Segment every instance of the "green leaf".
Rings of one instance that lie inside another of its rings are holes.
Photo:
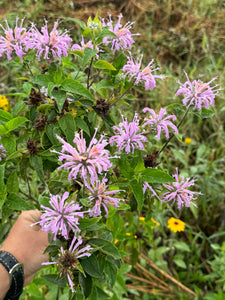
[[[18,117],[11,119],[11,120],[6,123],[5,122],[5,127],[8,131],[9,132],[16,129],[22,125],[27,121],[28,121],[28,119],[24,117]]]
[[[18,150],[7,157],[6,160],[7,161],[14,159],[15,159],[22,156],[22,152],[26,151],[26,149],[20,149]]]
[[[3,137],[2,136],[1,142],[3,145],[8,155],[10,155],[16,151],[16,144],[15,135],[9,135],[11,136]]]
[[[87,46],[84,50],[82,65],[82,68],[84,68],[87,64],[88,63],[91,61],[92,57],[94,57],[98,51],[94,49],[92,49],[88,47]]]
[[[22,111],[26,111],[26,104],[22,101],[18,101],[20,102],[17,102],[14,106],[12,110],[12,113],[13,117],[17,117],[20,112]]]
[[[181,268],[186,269],[187,267],[184,261],[180,259],[175,259],[177,258],[173,259],[173,261],[177,266]]]
[[[91,256],[80,260],[80,263],[84,271],[91,276],[95,278],[101,278],[102,276],[102,272],[101,274],[97,258],[96,257],[93,253]]]
[[[96,85],[96,91],[98,91],[100,89],[104,88],[109,89],[113,89],[114,87],[114,86],[110,80],[102,79],[104,80],[99,81]]]
[[[173,177],[164,172],[157,169],[152,168],[148,168],[141,172],[141,179],[144,181],[151,183],[162,183],[173,182],[175,181]]]
[[[93,284],[92,285],[92,280],[91,275],[90,277],[87,273],[85,277],[80,271],[79,273],[79,282],[83,293],[86,299],[91,293]]]
[[[43,171],[43,165],[41,157],[33,155],[31,155],[30,158],[30,162],[32,167],[36,170],[37,174],[39,177],[42,183],[45,184],[44,176]]]
[[[106,61],[103,60],[99,60],[93,64],[93,67],[97,69],[103,69],[116,71],[116,69],[113,65]]]
[[[4,204],[7,194],[6,190],[6,186],[4,182],[5,166],[5,164],[1,164],[3,165],[0,165],[0,209],[1,209],[3,204]]]
[[[82,21],[78,19],[70,17],[64,17],[64,20],[72,21],[76,23],[84,30],[86,27],[86,26],[85,22]]]
[[[130,185],[132,189],[134,196],[137,202],[138,211],[141,211],[143,205],[144,199],[143,188],[142,183],[137,181],[138,180],[132,180],[130,183]]]
[[[17,194],[19,191],[19,184],[17,171],[13,171],[9,176],[7,180],[7,185],[6,183],[8,193],[12,193],[12,192]]]
[[[117,274],[117,269],[111,262],[107,261],[106,260],[105,265],[104,272],[106,276],[107,280],[108,279],[110,287],[114,287],[113,286],[116,280]]]
[[[134,174],[134,171],[132,167],[131,169],[131,167],[127,160],[126,156],[122,155],[121,154],[120,160],[119,158],[118,165],[120,170],[124,177],[128,179],[131,179]]]
[[[80,95],[86,97],[88,99],[95,101],[95,100],[94,96],[90,93],[88,89],[87,89],[78,81],[71,79],[65,79],[60,87],[66,91]]]
[[[58,141],[56,137],[56,134],[59,134],[59,131],[57,127],[53,124],[48,124],[50,125],[47,125],[45,129],[46,131],[46,133],[49,139],[53,145],[56,144],[58,144]]]
[[[52,76],[51,76],[47,74],[40,74],[42,75],[37,75],[32,77],[30,80],[30,82],[34,83],[32,84],[37,84],[41,86],[48,87],[49,82],[53,81]]]
[[[5,127],[4,125],[0,125],[0,135],[4,135],[8,133],[8,131]]]
[[[62,109],[66,99],[66,92],[61,90],[54,90],[52,91],[52,95],[55,99],[58,107],[59,112],[61,113]]]
[[[117,72],[118,74],[118,72],[124,65],[127,61],[127,59],[125,55],[124,54],[120,54],[117,58],[113,64],[113,65],[117,70],[116,74]],[[114,72],[113,73],[114,75]]]
[[[75,119],[77,127],[81,129],[85,132],[90,136],[90,133],[89,128],[86,122],[82,119],[78,117]]]
[[[12,114],[8,112],[1,109],[0,110],[0,121],[6,122],[12,119],[13,118]]]
[[[102,217],[99,217],[95,218],[90,218],[92,219],[84,218],[80,218],[79,221],[79,229],[84,230],[88,229],[88,228],[97,223],[98,223],[101,218]]]
[[[55,72],[54,71],[53,79],[54,83],[58,85],[62,83],[62,79],[63,75],[61,67],[57,66],[57,68]]]
[[[25,200],[20,197],[15,193],[10,193],[7,198],[6,203],[5,201],[5,206],[8,208],[15,210],[23,211],[28,210],[34,208],[28,204]]]
[[[203,107],[201,111],[201,115],[200,115],[202,119],[207,118],[212,118],[210,117],[214,116],[215,113],[211,110],[209,109],[207,109]]]
[[[174,247],[179,250],[183,251],[190,252],[190,247],[184,242],[176,242],[175,244],[174,242]]]
[[[99,247],[103,253],[107,254],[115,258],[116,259],[120,259],[121,257],[119,253],[117,248],[110,242],[106,240],[98,238],[93,238],[89,240],[89,243],[90,245]]]
[[[71,143],[73,140],[75,136],[75,132],[76,128],[75,121],[72,115],[70,114],[66,114],[58,120],[59,125],[64,134],[66,135],[67,141]]]
[[[55,284],[60,287],[66,287],[67,285],[67,279],[65,275],[63,275],[59,277],[59,275],[57,274],[49,274],[45,275],[42,275],[41,277],[50,282]]]

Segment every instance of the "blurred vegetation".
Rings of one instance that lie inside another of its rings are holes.
[[[157,88],[149,92],[139,89],[135,89],[135,103],[130,100],[130,106],[139,111],[146,106],[155,108],[164,106],[181,101],[175,94],[178,87],[173,84],[178,80],[184,83],[185,77],[183,70],[187,72],[191,80],[198,79],[207,82],[217,76],[216,83],[224,88],[225,64],[224,46],[225,32],[225,2],[218,0],[119,0],[111,1],[83,0],[71,1],[67,0],[11,1],[1,0],[0,5],[0,17],[2,26],[6,17],[12,24],[16,17],[25,18],[25,25],[31,21],[38,25],[42,25],[45,17],[50,25],[59,18],[63,27],[70,30],[72,36],[79,41],[79,27],[71,21],[66,20],[66,17],[73,17],[86,22],[89,16],[94,17],[97,11],[101,17],[107,17],[109,11],[116,18],[122,11],[124,18],[123,22],[130,21],[135,21],[134,28],[140,35],[136,36],[134,50],[138,53],[144,53],[145,63],[154,58],[160,67],[160,73],[167,76],[165,80],[158,83]],[[168,280],[167,285],[176,287],[178,297],[169,289],[172,299],[225,299],[225,252],[224,247],[225,225],[225,180],[224,176],[225,168],[225,114],[224,89],[216,99],[214,115],[211,119],[206,118],[201,120],[193,114],[185,122],[181,128],[181,141],[174,140],[164,152],[161,157],[161,164],[165,163],[169,171],[173,173],[176,166],[182,169],[182,174],[188,176],[197,176],[198,190],[202,192],[197,204],[199,208],[182,211],[182,219],[186,221],[186,229],[184,233],[173,234],[166,227],[166,222],[163,217],[170,215],[177,217],[176,212],[171,207],[159,217],[154,216],[154,206],[152,214],[162,225],[155,229],[151,236],[145,237],[146,233],[133,218],[129,230],[134,233],[139,230],[143,234],[130,244],[133,252],[135,248],[142,247],[143,251],[150,251],[150,258],[159,267],[170,275],[176,281]],[[14,62],[9,65],[1,60],[1,73],[0,94],[8,94],[16,92],[20,75],[20,65]],[[169,299],[169,294],[157,294],[153,288],[146,288],[146,282],[140,280],[135,290],[134,278],[130,277],[127,284],[129,292],[125,299]],[[140,278],[145,278],[147,270],[160,278],[165,278],[142,256],[139,261],[142,268],[134,267],[132,274]],[[175,281],[180,282],[195,292],[196,296],[186,293]],[[177,261],[185,261],[185,265],[174,262],[174,255],[178,256]],[[151,151],[159,149],[159,145],[151,145]],[[184,138],[191,138],[191,145],[184,142]],[[122,111],[128,109],[121,104],[118,109]],[[183,243],[187,246],[176,246],[178,241]],[[176,111],[177,117],[181,118],[182,112]],[[9,97],[12,103],[16,100]],[[129,109],[131,116],[133,111]]]

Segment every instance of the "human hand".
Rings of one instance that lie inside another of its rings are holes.
[[[21,213],[18,218],[11,230],[8,236],[0,250],[6,251],[12,254],[18,261],[24,265],[24,286],[31,282],[36,272],[42,267],[42,262],[48,261],[48,254],[42,254],[48,245],[48,236],[46,232],[40,230],[40,226],[36,225],[30,226],[40,220],[41,212],[37,210],[29,210]]]

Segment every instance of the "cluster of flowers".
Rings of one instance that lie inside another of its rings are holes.
[[[126,118],[122,117],[122,122],[113,128],[115,135],[106,140],[104,135],[97,139],[97,128],[88,146],[82,132],[76,133],[73,142],[75,147],[59,136],[56,137],[62,144],[62,151],[51,150],[59,155],[59,161],[64,163],[57,169],[65,169],[68,173],[68,181],[75,180],[79,177],[83,178],[83,189],[86,190],[92,207],[86,211],[77,203],[70,201],[68,191],[61,195],[51,195],[51,199],[48,207],[42,205],[43,212],[39,224],[44,231],[53,233],[55,240],[59,234],[67,240],[71,231],[74,236],[69,248],[65,250],[61,247],[61,253],[57,261],[45,264],[58,264],[61,273],[66,274],[72,291],[74,291],[73,275],[71,270],[79,263],[78,258],[91,255],[92,248],[88,246],[81,248],[82,242],[82,237],[78,219],[84,218],[85,214],[89,217],[101,217],[103,210],[107,218],[110,204],[116,209],[124,199],[114,197],[122,190],[111,190],[107,184],[106,175],[112,165],[111,158],[110,153],[106,146],[116,144],[119,154],[123,149],[127,153],[134,153],[135,149],[144,150],[144,144],[148,141],[146,135],[151,133],[159,140],[163,132],[168,140],[170,128],[177,135],[178,129],[173,123],[176,119],[175,115],[166,116],[166,110],[161,108],[158,114],[152,109],[146,107],[143,112],[148,112],[149,116],[141,125],[137,114],[134,115],[133,121],[129,123]],[[100,44],[95,46],[91,40],[85,43],[82,36],[81,45],[73,44],[68,32],[58,30],[58,20],[54,25],[53,29],[49,33],[47,21],[40,31],[33,23],[29,29],[23,28],[23,19],[18,27],[18,18],[14,30],[6,23],[6,28],[0,25],[4,32],[4,36],[0,36],[0,57],[6,54],[7,58],[11,60],[13,55],[18,56],[22,62],[24,57],[30,49],[35,50],[39,61],[43,55],[44,60],[52,57],[59,60],[68,55],[69,50],[83,50],[87,47],[98,51],[95,59],[99,59],[99,53],[103,51]],[[210,84],[215,78],[207,83],[197,80],[191,82],[186,73],[187,81],[183,84],[179,82],[180,86],[176,95],[184,95],[183,103],[188,110],[190,106],[200,111],[203,107],[207,108],[214,103],[215,96],[218,95],[219,90],[216,85],[210,88]],[[153,196],[157,197],[161,202],[177,202],[179,210],[184,206],[189,207],[193,201],[196,194],[201,194],[188,189],[194,185],[195,180],[189,178],[185,180],[183,176],[179,179],[177,168],[174,176],[175,182],[163,185],[165,191],[160,198],[147,182],[143,183],[143,191],[150,190]],[[156,79],[163,79],[164,75],[156,75],[152,74],[159,69],[153,66],[154,60],[142,69],[142,56],[136,61],[129,52],[126,63],[122,69],[122,75],[135,85],[144,84],[146,90],[152,90],[156,85]],[[108,20],[101,19],[101,27],[106,27],[118,37],[104,37],[102,44],[110,47],[113,53],[119,50],[129,50],[134,42],[131,30],[133,23],[121,24],[122,15],[120,14],[117,22],[114,26],[110,15]],[[4,147],[0,144],[0,162],[6,155]],[[87,26],[92,29],[99,28],[99,24],[91,21]],[[67,260],[71,263],[65,267]]]
[[[29,29],[23,28],[23,20],[18,26],[18,19],[16,19],[16,25],[14,29],[10,28],[8,23],[6,20],[6,29],[0,23],[0,27],[4,30],[4,36],[0,36],[0,57],[5,54],[10,61],[15,53],[20,58],[21,62],[29,49],[35,50],[39,61],[43,54],[44,59],[50,58],[51,56],[56,59],[58,58],[60,63],[62,58],[68,55],[69,50],[83,50],[87,47],[100,51],[101,44],[94,46],[92,41],[90,39],[86,44],[84,41],[84,37],[82,36],[81,45],[77,44],[72,45],[72,40],[67,30],[63,32],[57,29],[58,25],[58,21],[54,23],[53,29],[49,33],[47,21],[40,31],[37,28],[33,23]],[[197,80],[191,82],[186,73],[187,80],[184,84],[180,83],[180,88],[176,95],[183,94],[186,96],[183,100],[184,105],[188,107],[192,105],[200,111],[202,107],[209,108],[209,106],[214,104],[215,95],[218,95],[219,89],[215,89],[217,85],[210,87],[210,84],[215,78],[207,83]],[[153,66],[154,59],[145,67],[141,70],[142,59],[143,55],[139,59],[135,60],[129,52],[128,59],[122,70],[124,76],[129,77],[129,81],[134,80],[133,84],[138,85],[139,83],[143,83],[146,90],[152,90],[156,85],[156,78],[164,79],[164,75],[154,75],[153,72],[159,70]],[[101,27],[108,27],[110,31],[116,35],[116,38],[112,37],[104,37],[102,44],[105,45],[111,45],[111,49],[114,53],[119,50],[129,50],[134,42],[132,36],[137,35],[131,33],[133,23],[129,22],[123,26],[121,23],[122,14],[120,14],[117,22],[114,26],[110,14],[107,20],[102,19]],[[88,27],[92,28],[99,28],[99,23],[90,22]],[[98,59],[100,55],[96,54],[96,59]]]

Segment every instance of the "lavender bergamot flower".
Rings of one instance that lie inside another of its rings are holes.
[[[109,26],[109,30],[114,33],[117,37],[118,38],[109,37],[105,37],[103,40],[103,44],[112,44],[111,49],[112,51],[113,49],[113,55],[117,50],[124,49],[131,49],[131,47],[134,42],[132,36],[136,35],[140,35],[138,34],[132,34],[130,30],[135,22],[129,22],[124,25],[124,27],[121,23],[122,15],[121,13],[118,17],[118,20],[115,26],[113,26],[113,22],[110,13],[108,20],[102,19],[102,27]]]
[[[158,115],[156,114],[154,110],[147,107],[143,109],[144,114],[147,110],[150,114],[150,118],[145,118],[145,123],[141,126],[144,127],[148,125],[150,128],[150,134],[151,132],[154,134],[156,133],[155,137],[159,140],[162,132],[163,131],[165,132],[166,138],[169,138],[169,132],[168,127],[171,127],[177,135],[178,131],[177,127],[170,121],[171,118],[174,122],[176,120],[176,116],[174,115],[170,115],[166,117],[164,117],[166,114],[166,110],[162,108],[160,110]]]
[[[80,232],[79,226],[79,219],[84,217],[84,212],[79,211],[83,208],[79,206],[79,204],[72,202],[74,201],[66,202],[66,201],[69,196],[69,192],[65,192],[62,196],[58,195],[51,195],[51,199],[49,203],[52,208],[41,205],[43,212],[41,216],[41,220],[38,223],[43,231],[50,232],[54,233],[54,241],[56,238],[57,234],[61,234],[65,239],[68,239],[68,235],[71,229],[74,232]]]
[[[135,114],[132,122],[128,123],[126,117],[125,119],[122,115],[123,122],[120,123],[118,127],[116,126],[113,127],[113,130],[118,132],[118,134],[113,136],[109,139],[110,144],[116,143],[118,148],[118,149],[119,154],[124,148],[126,153],[134,152],[135,149],[139,149],[143,150],[144,148],[143,142],[147,142],[147,138],[142,134],[145,132],[141,132],[141,128],[139,126],[139,120],[137,114]]]
[[[33,49],[37,51],[38,60],[40,60],[41,55],[44,55],[44,59],[49,59],[51,55],[56,59],[58,57],[59,59],[60,64],[62,56],[66,57],[68,55],[68,51],[70,47],[72,40],[66,30],[63,34],[62,32],[57,30],[58,25],[58,21],[54,23],[54,26],[51,32],[49,34],[47,23],[47,21],[45,21],[45,25],[41,28],[41,32],[37,29],[35,25],[33,23],[31,29],[29,43],[27,43],[27,49]]]
[[[184,176],[181,176],[181,180],[179,180],[178,172],[178,168],[176,168],[176,174],[172,175],[175,179],[175,181],[171,183],[165,184],[163,184],[163,187],[167,190],[166,192],[162,194],[161,199],[162,202],[167,202],[165,203],[172,201],[172,206],[176,201],[178,206],[180,210],[183,206],[188,207],[192,204],[196,206],[192,201],[196,199],[194,196],[201,193],[189,190],[190,187],[194,185],[195,181],[195,179],[190,180],[190,177],[185,180]]]
[[[217,85],[210,87],[211,82],[215,80],[217,78],[213,78],[210,82],[205,83],[200,80],[195,80],[191,82],[186,72],[185,73],[187,80],[184,84],[183,84],[178,81],[180,85],[180,87],[177,92],[176,95],[177,96],[183,93],[184,97],[182,101],[184,105],[188,108],[193,105],[193,109],[197,109],[200,111],[203,107],[207,109],[212,105],[214,104],[216,95],[219,95],[219,90],[222,90],[220,89],[216,89]]]
[[[6,21],[6,28],[4,28],[0,23],[0,26],[4,31],[5,36],[0,36],[0,58],[5,53],[7,56],[8,60],[12,60],[12,54],[14,54],[19,57],[21,62],[23,62],[23,56],[26,55],[25,48],[27,44],[29,38],[27,28],[23,27],[23,23],[24,19],[21,20],[20,26],[18,26],[18,18],[16,18],[16,25],[14,29],[10,28],[8,23],[6,19],[5,23]]]
[[[133,84],[137,85],[140,83],[144,83],[145,85],[145,90],[152,90],[156,85],[156,79],[158,78],[162,79],[166,76],[162,75],[156,75],[152,74],[153,72],[158,70],[160,68],[154,68],[153,64],[154,60],[153,58],[148,65],[142,70],[141,71],[141,67],[143,55],[141,55],[141,57],[135,61],[135,59],[130,55],[128,58],[127,62],[123,67],[123,71],[125,75],[125,76],[129,76],[129,80],[130,82],[133,78],[135,80]]]
[[[101,206],[103,207],[106,213],[105,217],[108,217],[108,206],[111,205],[115,208],[119,206],[118,205],[119,201],[124,201],[124,199],[116,198],[111,196],[123,191],[121,190],[107,190],[109,186],[105,184],[107,181],[104,176],[103,181],[97,180],[91,184],[91,186],[87,184],[87,187],[91,193],[92,194],[88,197],[93,203],[94,201],[94,205],[90,212],[90,216],[96,217],[101,215]]]
[[[104,138],[103,134],[98,141],[95,137],[97,132],[97,128],[87,148],[86,141],[83,137],[83,131],[81,131],[81,135],[77,132],[73,141],[76,146],[76,149],[57,135],[57,139],[63,144],[62,148],[62,152],[52,151],[59,154],[59,161],[67,161],[61,165],[58,169],[65,168],[69,173],[68,180],[76,179],[79,172],[86,183],[88,178],[92,181],[97,180],[98,174],[102,174],[103,171],[107,171],[112,165],[110,161],[109,151],[104,148],[108,143]]]

